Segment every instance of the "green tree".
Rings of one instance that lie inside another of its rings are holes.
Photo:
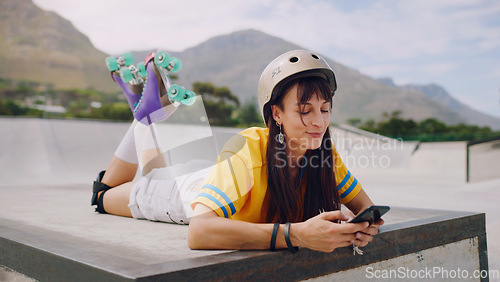
[[[0,100],[0,114],[3,115],[24,115],[27,111],[16,103],[14,100],[9,99],[4,102],[1,102]]]
[[[449,130],[448,126],[444,123],[434,118],[428,118],[418,123],[418,137],[415,138],[421,141],[429,141],[448,140],[449,133],[448,135]]]
[[[446,124],[437,120],[438,119],[432,118],[428,118],[428,119],[421,121],[418,126],[419,131],[424,133],[435,134],[443,134],[447,132],[448,132],[448,128]]]
[[[241,108],[238,115],[238,119],[241,123],[239,125],[243,127],[256,126],[264,126],[264,124],[260,113],[257,108],[256,104],[254,102],[250,102],[245,104],[241,107]]]
[[[43,111],[36,109],[32,109],[20,106],[19,106],[17,101],[11,99],[8,99],[4,102],[0,101],[0,115],[11,115],[9,116],[15,115],[13,116],[19,115],[36,116],[40,117],[43,115]]]
[[[203,100],[205,109],[210,123],[211,125],[230,126],[234,126],[238,124],[238,121],[235,116],[236,111],[240,104],[237,96],[233,95],[227,87],[217,87],[209,82],[193,82],[193,90],[196,94],[201,95]]]
[[[347,124],[348,124],[352,126],[357,127],[359,124],[360,126],[361,120],[360,118],[351,118],[347,120]]]
[[[375,120],[373,119],[369,119],[358,127],[360,128],[360,129],[372,132],[378,132],[378,126]]]
[[[96,109],[92,109],[90,112],[89,117],[101,119],[120,120],[127,121],[125,120],[130,120],[134,119],[129,106],[127,103],[117,102],[115,103],[105,104],[100,108]]]
[[[383,135],[392,137],[397,138],[402,138],[408,136],[414,135],[418,132],[417,129],[417,123],[411,119],[407,120],[400,118],[402,111],[395,111],[390,114],[384,112],[383,115],[387,120],[382,121],[378,123],[378,133]]]
[[[411,119],[401,119],[402,111],[395,111],[391,113],[384,112],[382,121],[377,123],[372,119],[368,120],[359,127],[359,128],[372,132],[395,138],[402,138],[406,140],[433,141],[461,141],[476,140],[500,136],[500,131],[493,132],[489,127],[479,127],[474,125],[460,124],[449,126],[442,122],[434,118],[429,118],[417,123]]]

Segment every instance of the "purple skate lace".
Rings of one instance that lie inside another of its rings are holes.
[[[148,125],[152,123],[162,121],[166,119],[169,115],[164,111],[160,101],[159,92],[159,88],[157,79],[155,74],[153,62],[151,60],[147,66],[147,78],[143,89],[142,96],[134,110],[134,117],[140,122],[144,124]]]
[[[118,85],[119,85],[126,97],[129,105],[132,111],[133,112],[141,98],[141,94],[137,94],[133,93],[131,89],[128,86],[128,84],[123,82],[120,76],[114,75],[113,74],[113,78]]]

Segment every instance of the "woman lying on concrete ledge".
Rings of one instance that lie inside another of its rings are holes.
[[[125,93],[133,110],[135,119],[118,148],[106,171],[100,173],[94,187],[92,202],[98,212],[151,220],[189,224],[188,244],[191,249],[272,249],[287,248],[293,253],[300,247],[326,252],[350,245],[363,247],[369,243],[384,221],[341,224],[373,204],[356,179],[345,166],[332,143],[329,129],[332,101],[336,86],[334,73],[324,60],[310,51],[296,50],[281,55],[271,62],[263,72],[258,85],[258,102],[267,127],[246,129],[229,140],[220,154],[216,165],[208,169],[196,161],[184,165],[166,166],[155,139],[155,122],[165,120],[175,108],[161,91],[161,79],[154,63],[147,62],[147,82],[141,98],[116,76],[116,80]],[[132,182],[139,166],[143,176],[136,182]],[[341,203],[349,209],[345,214],[340,211]]]

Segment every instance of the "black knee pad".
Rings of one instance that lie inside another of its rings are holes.
[[[108,213],[104,210],[103,203],[103,197],[106,191],[113,188],[101,182],[102,179],[105,173],[105,171],[101,171],[98,175],[96,181],[94,181],[93,188],[93,193],[91,201],[91,205],[97,205],[96,211],[100,213]],[[100,192],[103,191],[99,197],[98,196],[98,192]]]
[[[104,190],[100,195],[98,198],[97,202],[97,206],[95,210],[95,211],[100,213],[103,214],[107,214],[107,213],[104,208],[103,203],[103,199],[104,195],[107,191],[108,190]]]

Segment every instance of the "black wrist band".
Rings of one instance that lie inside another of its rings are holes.
[[[289,222],[285,224],[285,228],[284,232],[285,236],[285,240],[289,251],[293,254],[297,252],[298,252],[298,247],[294,247],[291,242],[289,235],[289,232],[291,223]]]
[[[275,223],[273,228],[271,240],[270,245],[270,249],[271,251],[275,251],[276,250],[275,248],[277,235],[280,223]]]

